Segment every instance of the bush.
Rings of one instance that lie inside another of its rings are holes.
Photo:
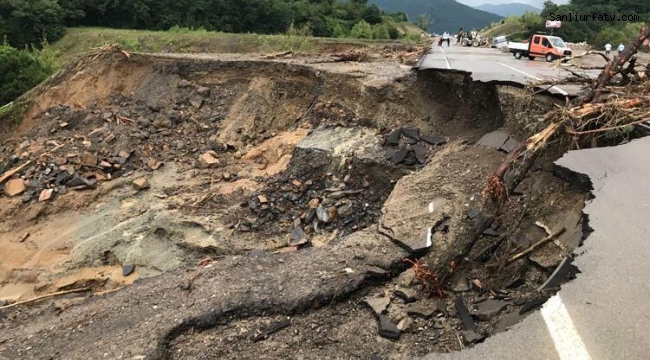
[[[367,22],[363,20],[361,20],[353,26],[350,35],[352,38],[363,39],[373,39],[373,29],[371,25]]]
[[[19,50],[6,44],[0,45],[0,107],[13,101],[21,95],[47,78],[54,72],[56,67],[55,57],[44,42],[44,50]]]

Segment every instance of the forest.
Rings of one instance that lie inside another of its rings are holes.
[[[167,30],[174,27],[236,33],[278,34],[286,32],[291,26],[305,34],[322,37],[397,38],[398,34],[395,23],[408,20],[404,13],[385,14],[376,5],[368,4],[368,0],[351,0],[347,1],[331,0],[0,0],[0,37],[4,37],[10,45],[20,48],[33,45],[37,46],[45,40],[52,42],[63,36],[66,27],[102,27],[132,29]]]

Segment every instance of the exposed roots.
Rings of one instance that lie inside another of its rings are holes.
[[[434,296],[442,299],[445,295],[441,288],[439,284],[438,276],[425,264],[423,264],[418,260],[413,261],[413,260],[406,258],[403,261],[413,265],[413,269],[415,274],[416,279],[422,284],[424,288],[424,292],[429,296]]]
[[[499,208],[501,208],[507,203],[509,195],[505,184],[502,179],[494,175],[490,175],[487,180],[486,186],[482,192],[482,196],[485,203],[489,200]]]

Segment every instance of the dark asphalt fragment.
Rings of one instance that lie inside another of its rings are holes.
[[[135,265],[124,265],[122,269],[122,274],[125,278],[126,277],[130,275],[134,272],[135,268]]]
[[[459,317],[463,323],[464,329],[469,330],[476,331],[476,326],[468,309],[461,297],[455,299],[455,306]]]
[[[394,164],[398,164],[402,162],[406,157],[408,153],[408,148],[407,148],[403,146],[397,150],[395,154],[391,159],[391,160]]]
[[[541,291],[559,287],[561,283],[565,281],[569,278],[571,273],[575,273],[579,270],[572,264],[573,258],[569,257],[565,257],[549,277],[537,290]]]
[[[525,303],[519,311],[519,314],[522,315],[526,313],[542,306],[550,297],[551,296],[542,296],[535,298]]]
[[[402,128],[401,131],[402,134],[406,137],[420,141],[420,130],[417,128]]]
[[[509,303],[504,301],[496,300],[492,299],[488,299],[476,305],[473,314],[477,319],[483,321],[487,321],[491,319],[495,316],[499,314],[503,309],[509,305]]]
[[[464,331],[462,331],[462,335],[464,340],[465,340],[466,344],[474,344],[478,343],[484,339],[485,339],[485,336],[474,331],[468,330]]]
[[[256,342],[267,339],[270,335],[289,326],[290,326],[290,320],[286,319],[279,321],[272,324],[267,327],[258,335],[253,338],[253,342]]]
[[[379,320],[378,331],[380,336],[393,340],[398,340],[401,334],[399,330],[395,324],[390,320],[390,318],[384,315],[380,315]]]
[[[399,140],[401,136],[402,132],[400,128],[394,130],[388,135],[387,140],[388,145],[392,145],[394,146],[399,144]]]
[[[417,144],[412,147],[415,153],[417,161],[421,164],[423,164],[426,162],[427,154],[427,150],[424,146],[420,144]]]

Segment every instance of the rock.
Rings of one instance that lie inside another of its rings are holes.
[[[459,317],[463,323],[464,329],[469,330],[476,331],[476,326],[469,311],[467,307],[463,301],[459,296],[455,301],[455,306]]]
[[[406,157],[408,153],[408,148],[404,146],[403,146],[399,148],[398,149],[395,154],[395,155],[389,160],[395,164],[398,164],[402,162]]]
[[[510,136],[504,132],[498,131],[494,131],[483,136],[477,143],[477,144],[499,149],[506,143]]]
[[[417,299],[416,297],[417,293],[413,289],[405,288],[399,288],[394,291],[395,295],[405,301],[405,303],[411,303],[416,301]]]
[[[399,144],[399,140],[401,136],[401,129],[398,128],[398,129],[392,131],[387,137],[387,141],[388,145],[390,145],[395,146]]]
[[[308,205],[310,209],[317,209],[320,203],[320,200],[318,198],[314,198],[309,201]]]
[[[90,166],[97,166],[98,160],[97,154],[93,154],[89,152],[84,152],[81,159],[82,163],[82,164]]]
[[[411,318],[407,317],[403,319],[398,323],[397,327],[400,332],[408,332],[413,323],[413,321]]]
[[[464,340],[465,340],[466,344],[474,344],[478,343],[484,339],[485,337],[484,335],[477,333],[475,331],[467,330],[466,330],[461,332],[462,335]]]
[[[432,229],[427,229],[424,234],[419,237],[407,238],[403,240],[401,239],[393,239],[400,245],[404,248],[411,253],[420,253],[425,251],[431,248],[433,244],[432,237]]]
[[[421,140],[431,145],[441,145],[447,143],[447,141],[444,137],[436,136],[421,136],[420,139]]]
[[[101,161],[98,165],[104,169],[108,169],[112,168],[112,166],[109,162],[105,161]],[[59,183],[62,181],[58,181]]]
[[[220,163],[219,159],[214,156],[211,152],[206,152],[199,157],[199,166],[202,168],[213,168],[217,167]]]
[[[395,156],[396,152],[396,148],[392,147],[390,147],[386,149],[385,159],[388,160],[390,160]]]
[[[451,290],[458,293],[467,292],[471,290],[471,288],[468,281],[465,277],[462,276],[457,278],[455,283],[452,285]]]
[[[49,200],[51,199],[53,195],[54,189],[45,189],[41,191],[38,201],[40,202],[44,202]]]
[[[475,209],[470,209],[467,214],[467,216],[470,220],[476,218],[480,213],[480,211],[479,210],[474,208]]]
[[[69,180],[64,184],[68,187],[75,188],[81,186],[91,187],[95,185],[96,182],[94,182],[87,178],[76,174]]]
[[[300,227],[296,227],[291,233],[290,236],[291,240],[289,244],[291,246],[298,246],[306,244],[307,242],[304,231]]]
[[[126,277],[130,275],[134,272],[135,268],[135,265],[124,265],[122,268],[122,273],[123,277]]]
[[[161,113],[157,113],[155,117],[153,123],[152,123],[154,127],[159,128],[170,128],[172,124],[171,120],[168,117]]]
[[[408,305],[406,311],[409,316],[417,317],[424,319],[430,319],[434,317],[438,310],[437,304],[431,301],[425,300],[414,303]]]
[[[195,96],[191,96],[189,100],[191,106],[196,107],[194,108],[200,109],[203,104],[204,100],[201,96],[197,95]]]
[[[268,199],[263,195],[258,195],[258,201],[262,204],[267,203],[268,201]]]
[[[35,192],[33,191],[28,191],[24,193],[21,199],[21,200],[23,203],[27,203],[30,202],[35,195]]]
[[[144,190],[149,188],[151,186],[146,178],[138,178],[132,182],[133,188],[138,191]]]
[[[497,231],[490,227],[490,228],[485,229],[482,234],[485,236],[492,237],[498,237],[499,235]]]
[[[421,164],[423,164],[426,162],[427,154],[427,150],[424,146],[420,144],[417,144],[412,147],[415,153],[417,161]]]
[[[398,340],[401,334],[400,331],[394,323],[388,317],[384,315],[379,315],[379,322],[378,331],[380,336],[393,340]]]
[[[337,209],[339,216],[344,217],[351,215],[352,215],[353,211],[353,209],[352,204],[347,204],[339,207]]]
[[[206,96],[210,94],[211,90],[210,88],[204,86],[200,86],[197,90],[197,93],[201,95]]]
[[[506,307],[511,303],[503,301],[491,299],[488,299],[474,306],[472,313],[474,317],[481,321],[487,321],[497,315]]]
[[[326,209],[321,205],[319,205],[319,206],[316,210],[316,214],[318,219],[322,222],[329,223],[331,220],[328,210]]]
[[[387,308],[390,303],[390,299],[387,297],[376,297],[372,298],[364,298],[364,303],[366,303],[374,312],[377,316],[381,315],[385,312]]]
[[[7,196],[13,197],[21,194],[26,190],[26,186],[24,180],[20,179],[11,179],[5,184],[4,191]]]
[[[183,79],[181,80],[180,80],[177,86],[179,87],[177,88],[189,88],[192,84],[188,81],[184,79]]]

